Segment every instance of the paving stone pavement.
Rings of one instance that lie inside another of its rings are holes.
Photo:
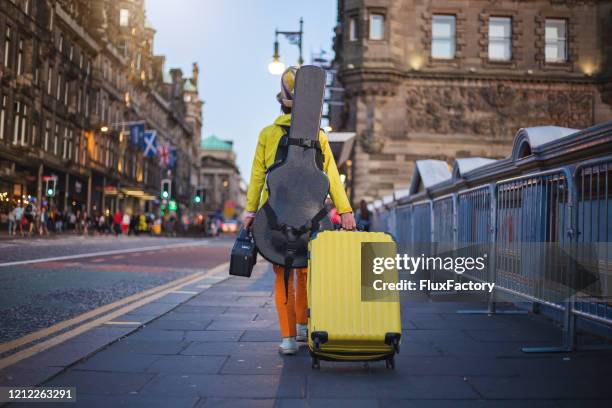
[[[72,366],[47,382],[46,386],[76,386],[78,407],[84,407],[372,407],[537,407],[610,406],[612,398],[612,351],[530,355],[519,351],[523,345],[550,345],[558,343],[560,331],[553,323],[537,315],[458,315],[456,309],[474,308],[474,304],[428,300],[402,303],[403,337],[401,352],[397,357],[395,370],[386,369],[384,363],[339,363],[323,362],[320,370],[312,370],[307,350],[304,345],[297,356],[281,357],[276,350],[279,336],[272,294],[273,276],[268,264],[258,264],[252,279],[232,278],[218,283],[134,333]]]

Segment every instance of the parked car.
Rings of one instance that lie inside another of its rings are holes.
[[[226,219],[222,221],[221,226],[221,231],[224,233],[234,233],[238,232],[240,226],[238,221],[234,219]]]

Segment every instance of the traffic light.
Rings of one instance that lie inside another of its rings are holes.
[[[163,179],[161,182],[161,198],[164,199],[169,199],[171,196],[171,180],[169,179]]]
[[[205,201],[206,191],[204,188],[198,188],[195,193],[194,198],[193,200],[195,204],[200,204],[204,202]]]
[[[56,183],[57,179],[54,177],[50,177],[46,179],[46,189],[45,189],[47,198],[48,197],[54,197],[56,193]]]

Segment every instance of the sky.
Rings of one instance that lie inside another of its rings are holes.
[[[198,84],[200,97],[205,103],[203,110],[203,138],[215,133],[219,138],[233,141],[242,178],[248,182],[250,170],[259,131],[273,122],[280,112],[275,96],[279,91],[279,77],[268,73],[267,67],[272,58],[275,27],[284,31],[298,31],[300,17],[304,17],[304,61],[309,64],[312,53],[325,49],[330,56],[336,17],[336,0],[174,0],[145,0],[147,18],[156,30],[154,42],[154,53],[166,56],[165,70],[176,67],[182,69],[184,76],[190,77],[192,62],[198,62],[200,71]],[[298,48],[279,36],[280,58],[287,65],[296,64],[298,57]]]

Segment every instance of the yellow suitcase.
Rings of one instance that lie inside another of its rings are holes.
[[[394,368],[394,355],[398,352],[401,335],[401,327],[399,295],[391,293],[392,301],[361,301],[361,242],[383,242],[392,243],[392,257],[396,252],[395,243],[390,235],[378,232],[325,231],[317,234],[309,243],[308,303],[309,307],[308,342],[313,368],[320,368],[319,360],[342,361],[361,361],[386,360],[387,368]],[[397,270],[389,271],[393,279],[397,280]]]

